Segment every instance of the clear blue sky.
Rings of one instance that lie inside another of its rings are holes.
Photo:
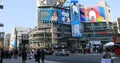
[[[29,27],[33,28],[34,26],[35,28],[36,22],[36,0],[3,0],[4,9],[1,10],[0,8],[0,23],[3,23],[4,25],[3,29],[0,29],[0,31],[2,30],[6,32],[4,33],[11,33],[12,29],[16,26]],[[120,5],[120,0],[106,0],[106,2],[107,2],[110,7],[111,5],[112,19],[114,22],[118,16],[120,16],[119,10],[120,12],[119,3]],[[96,5],[97,5],[98,2],[102,0],[79,0],[81,3],[82,4],[86,6],[91,5],[89,6]]]

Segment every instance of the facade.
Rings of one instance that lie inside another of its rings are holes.
[[[10,37],[11,35],[10,34],[6,34],[4,41],[4,46],[7,48],[9,48],[10,42]]]
[[[4,35],[5,33],[1,31],[0,32],[0,47],[5,47],[3,46],[4,44]],[[3,27],[5,25],[1,23],[0,22],[0,27]]]
[[[92,23],[83,23],[83,38],[81,40],[95,41],[101,41],[101,43],[104,43],[102,44],[112,41],[114,41],[114,38],[113,40],[114,36],[114,30],[112,26],[110,29],[110,26],[108,30],[107,28],[107,23],[105,22],[94,22]],[[113,23],[111,22],[108,23],[110,24],[108,25],[113,26]]]
[[[16,41],[17,41],[17,47],[19,50],[20,45],[21,47],[22,42],[21,38],[22,40],[22,34],[28,34],[29,31],[30,33],[31,28],[21,27],[18,26],[14,28],[13,29],[11,33],[10,39],[10,43],[9,48],[11,49],[16,47]],[[17,39],[17,40],[16,40],[16,39]]]

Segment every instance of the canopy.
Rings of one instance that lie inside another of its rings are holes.
[[[104,45],[105,46],[113,46],[114,44],[114,42],[109,42]]]

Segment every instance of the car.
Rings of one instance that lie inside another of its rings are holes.
[[[48,55],[52,55],[53,54],[53,50],[49,49],[44,49],[47,56]]]
[[[65,49],[58,49],[60,50],[56,50],[54,54],[57,56],[69,56],[70,52],[69,50]]]

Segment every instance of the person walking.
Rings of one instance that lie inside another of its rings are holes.
[[[22,54],[22,62],[25,63],[26,63],[27,58],[27,54],[26,49],[23,49]]]
[[[35,63],[37,60],[37,50],[35,49],[33,53],[34,55]]]
[[[45,52],[43,48],[40,52],[41,56],[40,54],[41,58],[42,63],[44,63],[45,56]]]
[[[106,48],[106,50],[105,55],[104,53],[101,61],[101,63],[113,63],[113,61],[112,57],[110,53],[110,49],[108,48]]]
[[[3,63],[3,54],[4,56],[3,50],[4,49],[0,48],[0,63]]]
[[[40,49],[37,49],[37,53],[36,58],[37,62],[40,63],[40,58],[41,52],[40,54]]]

